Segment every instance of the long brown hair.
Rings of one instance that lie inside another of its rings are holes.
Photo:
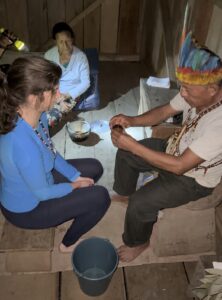
[[[15,126],[17,118],[17,112],[20,105],[26,103],[27,97],[32,94],[41,96],[44,91],[52,90],[58,84],[61,73],[61,68],[57,65],[41,57],[35,56],[28,56],[16,59],[5,76],[2,73],[0,76],[0,134],[4,134],[10,132]]]

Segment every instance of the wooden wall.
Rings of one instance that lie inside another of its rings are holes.
[[[188,30],[192,30],[198,40],[202,43],[206,43],[208,47],[222,56],[222,0],[100,0],[0,0],[0,25],[12,31],[27,43],[32,51],[44,51],[53,45],[54,41],[50,39],[52,26],[57,22],[62,21],[69,23],[74,30],[76,35],[76,45],[81,48],[92,47],[96,47],[99,51],[100,55],[100,59],[117,60],[128,60],[133,61],[144,60],[153,75],[169,76],[174,80],[174,73],[177,62],[186,4],[189,3],[189,9],[187,26]]]
[[[52,27],[56,22],[65,21],[71,25],[75,32],[77,46],[81,48],[88,47],[96,47],[104,57],[125,57],[129,59],[139,59],[139,55],[141,50],[140,44],[143,26],[142,22],[144,13],[143,6],[146,0],[52,0],[0,0],[0,25],[12,31],[27,43],[32,51],[44,51],[52,45],[54,41],[50,40]]]
[[[150,68],[151,74],[161,76],[168,76],[173,80],[175,80],[175,68],[177,64],[180,45],[181,34],[183,26],[185,9],[188,2],[189,6],[187,25],[187,31],[192,31],[199,42],[208,46],[212,50],[222,57],[222,0],[149,0],[149,6],[150,12],[147,8],[145,16],[146,21],[145,25],[146,31],[145,35],[146,39],[144,42],[143,58]]]

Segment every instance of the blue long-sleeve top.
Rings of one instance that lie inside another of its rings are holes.
[[[0,135],[0,168],[1,176],[0,199],[2,205],[8,210],[14,212],[26,212],[32,210],[38,205],[40,201],[46,201],[53,198],[59,198],[66,195],[72,191],[73,189],[69,182],[74,181],[81,173],[71,165],[67,163],[65,159],[57,152],[56,155],[48,148],[38,136],[30,125],[22,119],[19,118],[14,129],[10,132],[4,135]],[[54,184],[54,180],[51,171],[55,169],[67,178],[67,183]],[[39,123],[37,129],[46,143],[48,143],[47,136]],[[46,116],[44,112],[41,117],[41,120],[47,131],[48,129]]]

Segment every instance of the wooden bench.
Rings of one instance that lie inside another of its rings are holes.
[[[21,229],[14,226],[5,220],[0,212],[1,225],[0,248],[0,252],[1,260],[5,263],[0,264],[0,273],[15,272],[26,272],[51,271],[51,253],[53,249],[54,241],[54,229],[37,230],[33,230]]]

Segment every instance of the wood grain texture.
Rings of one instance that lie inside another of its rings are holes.
[[[49,274],[12,274],[9,276],[0,276],[1,291],[1,295],[2,299],[7,300],[25,300],[29,299],[36,300],[53,300],[58,299],[58,294],[59,274]]]
[[[222,42],[221,38],[222,32],[222,17],[221,19],[222,13],[222,3],[221,6],[217,5],[214,5],[212,13],[212,17],[209,26],[209,28],[206,41],[206,45],[213,51],[217,53],[221,58],[222,56]]]
[[[143,47],[145,40],[145,20],[145,13],[148,6],[146,0],[142,0],[140,1],[139,14],[138,28],[137,33],[137,48],[136,53],[138,53],[140,55],[141,59],[144,57],[143,51]]]
[[[222,255],[222,242],[221,244],[222,236],[222,204],[220,204],[220,205],[216,207],[216,252],[219,258],[220,257],[221,259]]]
[[[47,0],[48,18],[48,28],[50,38],[51,36],[51,32],[54,25],[58,22],[65,21],[65,5],[64,1],[58,0]]]
[[[47,0],[37,0],[39,1],[31,0],[27,0],[28,6],[27,4],[28,12],[28,24],[30,40],[31,50],[34,51],[38,49],[40,44],[41,45],[43,44],[49,39],[47,38],[51,37],[51,32],[49,33],[48,27],[47,12]]]
[[[159,0],[160,5],[160,9],[163,27],[163,42],[165,53],[166,63],[168,75],[169,78],[174,81],[176,80],[175,75],[175,67],[173,57],[174,57],[173,52],[173,40],[172,29],[173,27],[172,20],[170,17],[170,6],[168,2],[168,1],[163,0]]]
[[[1,0],[0,3],[0,18],[1,22],[0,27],[8,28],[8,22],[7,13],[6,4],[6,0]]]
[[[92,12],[85,17],[84,22],[84,48],[95,48],[99,49],[100,47],[100,17],[101,9],[99,5],[93,12]],[[85,9],[95,1],[93,0],[84,0],[84,9]]]
[[[68,22],[68,23],[73,19],[79,14],[83,11],[83,9],[84,5],[83,0],[74,1],[72,0],[66,0],[66,8],[65,6],[66,12],[66,22]],[[75,43],[77,47],[82,48],[83,48],[83,20],[80,20],[77,24],[72,27],[75,33]]]
[[[176,263],[174,264],[153,264],[145,265],[134,267],[129,267],[125,268],[126,282],[127,292],[128,296],[128,300],[141,300],[139,299],[148,300],[186,300],[190,299],[187,295],[187,291],[188,283],[184,272],[183,263]]]
[[[3,250],[51,250],[53,246],[54,230],[53,228],[42,230],[28,230],[19,228],[6,221],[5,220],[2,236],[1,238],[0,249]]]
[[[206,40],[210,22],[212,15],[214,5],[214,1],[210,0],[195,0],[193,6],[191,23],[192,27],[191,28],[196,37],[201,44],[204,44]]]
[[[186,274],[188,282],[188,288],[187,292],[191,299],[192,299],[193,295],[192,289],[195,287],[199,286],[200,284],[199,278],[195,275],[198,275],[196,274],[199,262],[197,261],[192,261],[188,262],[184,262],[183,264],[184,266],[184,270]]]
[[[61,293],[61,300],[72,300],[76,299],[81,300],[86,300],[93,299],[93,297],[88,296],[81,291],[78,280],[76,276],[74,276],[72,271],[67,271],[69,272],[62,272]],[[99,296],[94,297],[95,299],[102,300],[126,300],[125,296],[124,283],[123,273],[122,269],[117,269],[113,276],[109,286],[105,293]]]
[[[104,169],[104,171],[103,175],[99,181],[99,184],[104,186],[109,190],[107,191],[111,191],[113,187],[114,175],[114,167],[116,151],[117,149],[113,146],[110,135],[110,130],[107,130],[107,131],[103,133],[99,133],[100,141],[100,142],[95,145],[94,148],[95,158],[99,160],[102,164]],[[103,120],[109,122],[109,121],[116,113],[115,106],[113,102],[110,102],[108,106],[101,110],[95,111],[93,111],[93,120]]]
[[[14,32],[19,38],[29,44],[29,38],[28,23],[27,2],[26,0],[7,0],[6,4],[8,20],[8,28],[9,30]]]
[[[139,17],[139,11],[141,0],[137,1],[133,0],[121,0],[120,5],[119,23],[118,42],[118,53],[121,54],[136,54],[137,52],[137,37],[138,33]]]
[[[107,0],[102,4],[101,11],[101,29],[100,48],[100,52],[103,53],[111,53],[113,54],[117,52],[117,40],[118,26],[119,10],[119,6],[120,0]]]

